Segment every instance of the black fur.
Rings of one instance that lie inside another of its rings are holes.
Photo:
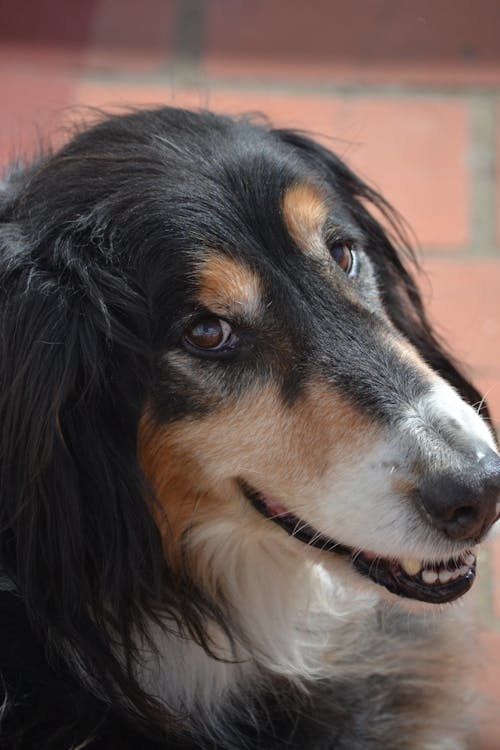
[[[145,631],[145,623],[168,613],[188,635],[210,650],[205,624],[211,617],[230,632],[231,625],[218,603],[208,602],[189,579],[179,580],[164,563],[158,532],[150,512],[151,492],[138,466],[136,446],[138,420],[145,401],[154,400],[158,420],[169,420],[203,408],[189,392],[182,393],[160,373],[160,355],[180,339],[190,285],[186,255],[210,246],[240,252],[250,264],[262,245],[284,258],[287,253],[278,203],[285,187],[305,175],[323,181],[339,196],[343,211],[362,237],[376,268],[386,314],[436,371],[456,387],[468,402],[480,402],[479,395],[460,373],[431,332],[417,289],[402,260],[406,245],[389,206],[330,152],[302,135],[216,116],[166,108],[107,119],[74,137],[64,148],[8,175],[0,195],[0,557],[3,573],[16,589],[0,593],[0,658],[5,696],[1,729],[4,748],[69,748],[95,734],[91,748],[145,748],[158,745],[170,748],[213,747],[181,737],[179,717],[168,715],[134,679],[136,633]],[[311,709],[308,699],[294,695],[289,713],[269,700],[259,739],[248,726],[239,728],[252,748],[346,749],[380,747],[363,734],[373,717],[358,720],[360,727],[344,724],[350,690],[342,685],[323,725],[306,718]],[[300,387],[300,366],[290,373],[283,386],[291,399]],[[392,228],[392,239],[366,209],[368,203],[381,210]],[[95,695],[78,680],[80,666],[93,676]],[[234,364],[234,388],[242,381],[245,358]],[[116,640],[123,644],[124,662],[112,650]]]

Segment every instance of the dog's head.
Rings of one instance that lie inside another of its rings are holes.
[[[249,548],[253,560],[274,550],[375,589],[429,602],[451,601],[471,587],[475,570],[474,548],[499,514],[500,470],[493,439],[481,417],[480,396],[463,378],[432,335],[416,289],[391,239],[367,209],[371,203],[390,221],[389,207],[333,154],[305,137],[211,115],[163,109],[106,120],[80,135],[58,153],[10,179],[0,201],[2,305],[1,324],[1,555],[3,568],[17,582],[32,613],[81,646],[77,621],[116,627],[126,640],[144,612],[167,610],[203,639],[203,617],[231,595],[223,583]]]

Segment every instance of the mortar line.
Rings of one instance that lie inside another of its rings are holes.
[[[490,97],[475,95],[469,99],[470,132],[468,169],[470,176],[470,201],[471,255],[475,257],[482,256],[494,257],[497,253],[496,249],[495,162],[496,142],[495,103]]]
[[[173,38],[174,42],[174,63],[165,70],[162,75],[174,76],[174,80],[181,86],[190,86],[199,84],[201,76],[201,63],[203,48],[203,34],[205,15],[205,0],[177,0],[175,5],[174,30]],[[157,79],[157,74],[152,75]]]
[[[142,73],[99,71],[88,70],[82,72],[81,80],[96,83],[120,85],[143,85],[160,86],[165,83],[166,78],[171,79],[177,65],[182,62],[189,62],[192,68],[191,83],[194,87],[207,86],[218,91],[232,91],[312,96],[346,95],[356,97],[371,95],[375,97],[394,96],[405,98],[436,98],[459,99],[476,96],[494,99],[500,96],[500,85],[485,86],[465,84],[459,87],[442,84],[406,84],[398,82],[371,82],[364,84],[355,82],[301,81],[280,78],[261,80],[257,78],[232,78],[204,73],[202,69],[203,36],[202,32],[204,3],[200,0],[178,0],[180,9],[177,24],[179,32],[176,36],[176,52],[177,60],[175,64],[162,66],[152,72]],[[194,13],[197,8],[199,12],[196,22],[191,29],[184,27],[189,25],[190,12]],[[184,82],[180,80],[178,85],[182,86]]]

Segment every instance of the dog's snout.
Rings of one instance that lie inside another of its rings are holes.
[[[441,473],[437,476],[428,475],[419,487],[419,498],[433,525],[442,531],[452,540],[468,540],[479,541],[485,534],[497,518],[500,510],[500,457],[490,449],[482,451],[480,460],[463,467],[457,472]]]

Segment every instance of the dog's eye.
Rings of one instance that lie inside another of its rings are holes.
[[[238,338],[234,332],[230,324],[225,320],[213,317],[207,317],[197,322],[186,329],[183,336],[183,342],[189,347],[202,352],[215,352],[235,347],[238,342]]]
[[[353,273],[355,265],[355,256],[352,248],[347,242],[335,242],[330,245],[329,249],[331,256],[337,265],[348,275]]]

